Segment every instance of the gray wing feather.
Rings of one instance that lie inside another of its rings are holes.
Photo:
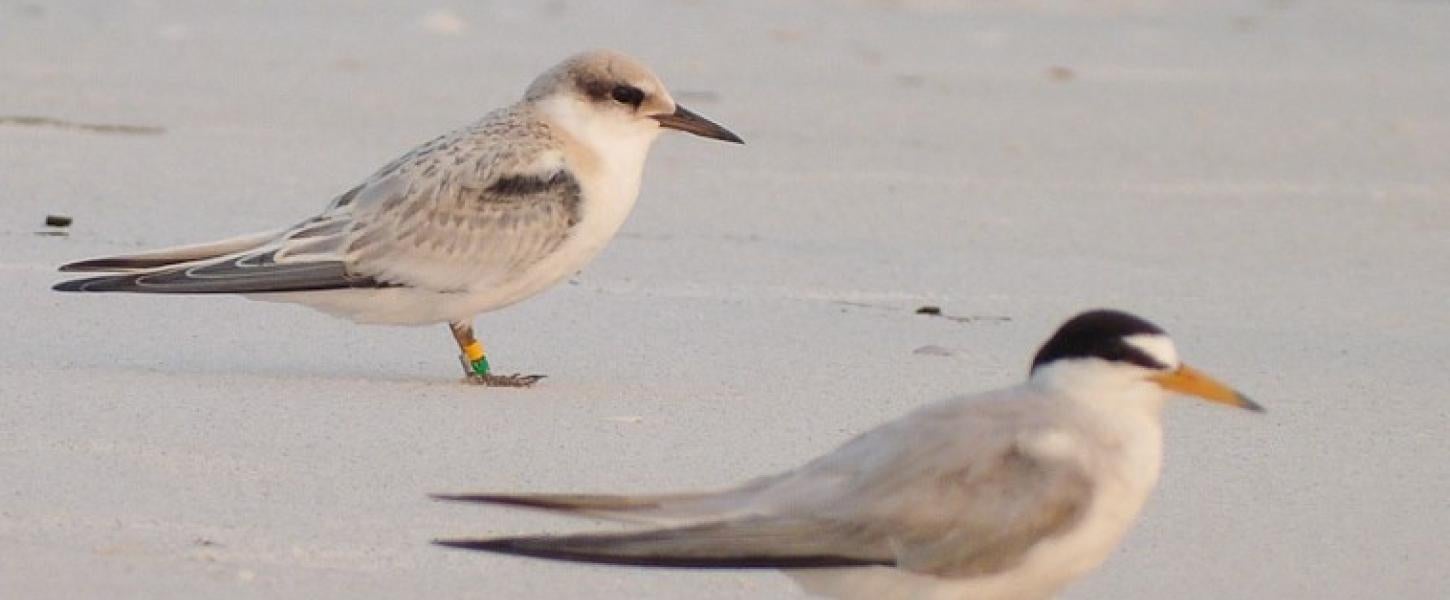
[[[769,484],[769,479],[760,479],[732,489],[714,492],[626,496],[620,495],[588,494],[459,494],[455,495],[435,494],[433,498],[441,500],[489,504],[533,509],[572,515],[586,516],[628,522],[658,524],[670,524],[686,521],[721,520],[735,516],[740,508],[747,506],[755,491]]]
[[[902,566],[913,571],[951,577],[964,577],[997,573],[1016,567],[1036,544],[1072,529],[1085,513],[1092,496],[1092,482],[1081,471],[1035,459],[1013,447],[997,457],[997,464],[977,474],[948,475],[932,483],[948,489],[937,501],[950,505],[960,502],[961,511],[955,518],[942,522],[915,519],[909,514],[898,523],[888,525]]]
[[[452,547],[577,562],[625,565],[694,568],[795,568],[856,566],[893,564],[890,549],[869,533],[859,531],[854,524],[814,520],[755,518],[633,533],[527,537],[474,540],[439,540],[439,544]]]
[[[360,186],[337,198],[323,215],[293,230],[279,242],[277,261],[339,261],[352,273],[389,283],[444,291],[500,283],[559,248],[581,217],[582,188],[564,162],[562,152],[547,125],[516,107],[497,112],[470,126],[431,141],[387,165]]]
[[[349,274],[344,264],[336,262],[274,263],[272,252],[261,254],[249,254],[222,261],[147,272],[73,280],[56,285],[54,290],[76,292],[123,292],[196,294],[219,293],[271,293],[359,287],[379,287],[383,285],[370,278]]]

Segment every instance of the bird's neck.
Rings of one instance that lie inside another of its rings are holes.
[[[638,190],[646,155],[659,133],[659,128],[651,123],[612,118],[593,113],[588,106],[567,98],[550,98],[536,102],[536,109],[543,118],[565,141],[566,155],[572,167],[587,177],[598,177],[610,188],[605,195],[632,199]]]
[[[1049,365],[1034,373],[1029,380],[1030,385],[1068,399],[1088,411],[1138,420],[1145,419],[1155,424],[1159,423],[1166,394],[1160,386],[1128,371],[1117,372],[1105,370],[1095,365],[1068,363]]]
[[[572,237],[580,253],[592,257],[616,234],[632,210],[640,189],[644,162],[650,146],[658,132],[658,128],[641,129],[585,112],[577,103],[567,100],[544,100],[537,103],[536,110],[563,144],[565,162],[578,180],[584,193],[583,218]]]

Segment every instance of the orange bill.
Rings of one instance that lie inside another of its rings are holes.
[[[1157,375],[1152,378],[1166,389],[1176,392],[1201,398],[1213,402],[1263,413],[1263,408],[1246,396],[1209,376],[1186,365],[1181,365],[1177,370],[1169,373]]]

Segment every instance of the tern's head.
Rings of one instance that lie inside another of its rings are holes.
[[[1150,322],[1125,312],[1110,310],[1095,310],[1080,314],[1062,325],[1037,353],[1031,367],[1031,381],[1067,395],[1126,393],[1142,393],[1151,398],[1160,398],[1168,391],[1196,396],[1209,401],[1257,411],[1264,410],[1245,396],[1180,362],[1174,343],[1163,330]]]
[[[664,128],[674,129],[709,138],[738,143],[744,142],[732,132],[678,105],[660,80],[645,65],[626,55],[609,50],[594,50],[570,57],[538,77],[527,90],[524,100],[538,106],[575,135],[606,145],[633,139],[648,143]]]

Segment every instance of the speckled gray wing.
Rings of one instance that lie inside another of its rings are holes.
[[[502,284],[560,248],[582,216],[582,189],[564,162],[561,146],[553,139],[548,126],[518,109],[507,109],[463,129],[431,141],[381,169],[360,188],[340,197],[316,222],[291,234],[278,252],[279,261],[340,261],[350,273],[386,283],[447,292]]]
[[[323,213],[237,254],[132,273],[64,282],[54,289],[65,291],[120,291],[162,293],[266,293],[368,287],[408,286],[447,292],[503,283],[559,248],[581,216],[582,191],[545,124],[516,108],[501,110],[474,124],[428,142],[382,168],[362,184],[335,198]]]
[[[483,181],[452,177],[383,183],[390,195],[374,210],[358,216],[339,255],[352,271],[387,282],[442,291],[460,291],[466,288],[502,284],[560,248],[580,218],[582,198],[579,184],[571,173],[560,166],[542,173],[507,174]],[[291,255],[307,254],[310,245],[304,241],[286,248]]]

